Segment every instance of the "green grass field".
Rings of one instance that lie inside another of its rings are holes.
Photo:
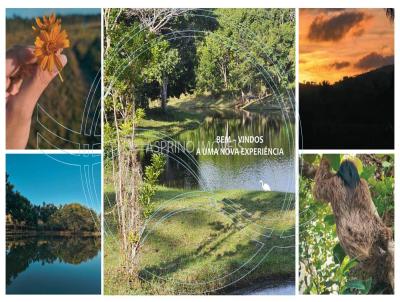
[[[105,294],[184,294],[223,293],[247,287],[251,284],[268,282],[276,284],[283,280],[294,279],[295,268],[294,237],[295,216],[294,211],[294,194],[235,190],[211,192],[187,191],[159,186],[155,200],[156,211],[147,223],[140,260],[140,280],[127,280],[121,272],[121,259],[114,221],[111,214],[105,216],[106,222],[105,229],[104,288]],[[105,213],[113,201],[113,189],[106,185],[105,192]]]
[[[278,285],[281,281],[294,280],[295,270],[294,228],[295,224],[294,195],[282,193],[238,190],[230,190],[213,192],[191,191],[158,186],[154,202],[155,213],[147,222],[142,244],[139,272],[140,280],[131,280],[123,273],[123,269],[115,218],[110,210],[114,202],[113,188],[109,185],[106,176],[105,195],[104,285],[104,292],[111,295],[146,294],[160,295],[179,294],[230,293],[257,284]],[[184,131],[199,127],[211,110],[215,111],[232,110],[233,102],[222,99],[216,101],[208,96],[183,96],[178,99],[169,99],[167,113],[162,112],[157,102],[152,102],[146,116],[138,126],[145,131],[136,131],[135,141],[138,146],[160,139],[160,133],[173,137]]]

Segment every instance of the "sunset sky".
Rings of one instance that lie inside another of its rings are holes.
[[[319,82],[326,80],[333,83],[341,79],[345,76],[353,76],[385,65],[394,64],[394,25],[387,16],[384,9],[300,9],[299,52],[299,77],[300,83],[308,81]]]

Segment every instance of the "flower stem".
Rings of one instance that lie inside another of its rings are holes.
[[[63,82],[63,78],[60,72],[60,70],[56,70],[58,71],[58,75],[61,81],[62,82]]]

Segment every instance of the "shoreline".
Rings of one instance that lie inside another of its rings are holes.
[[[191,96],[185,97],[168,99],[167,112],[163,112],[159,106],[159,101],[155,100],[151,102],[149,108],[146,112],[145,118],[139,123],[138,128],[143,130],[141,137],[135,139],[136,143],[140,145],[155,141],[151,133],[162,131],[163,134],[173,137],[183,132],[198,128],[202,125],[207,115],[211,112],[217,113],[220,112],[246,112],[256,114],[260,114],[268,112],[272,113],[284,110],[288,112],[293,112],[293,108],[276,107],[276,104],[254,104],[244,109],[235,107],[235,103],[222,99],[216,100],[209,96]],[[197,105],[200,101],[201,105]]]
[[[101,237],[101,232],[82,232],[60,231],[43,231],[32,230],[28,231],[22,231],[14,232],[6,231],[6,241],[7,239],[16,238],[21,238],[42,237]]]

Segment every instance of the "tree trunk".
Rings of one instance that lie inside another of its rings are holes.
[[[163,79],[162,83],[161,94],[161,107],[164,112],[167,112],[167,100],[168,94],[167,90],[168,86],[168,78],[165,76]]]
[[[224,87],[226,89],[228,88],[227,75],[227,69],[225,65],[223,68]]]

